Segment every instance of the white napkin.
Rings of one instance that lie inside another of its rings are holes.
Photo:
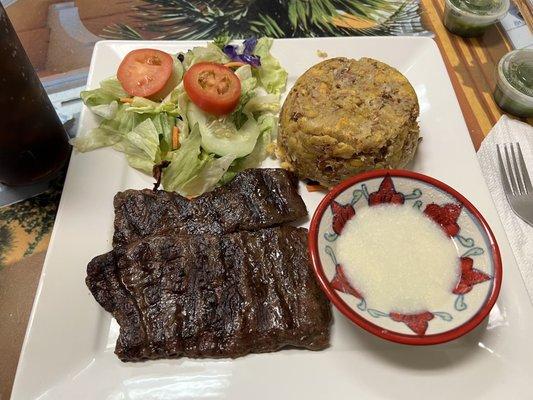
[[[501,181],[496,149],[496,144],[511,143],[519,142],[530,175],[533,179],[533,127],[525,123],[515,120],[503,115],[484,140],[478,152],[478,159],[485,179],[502,222],[529,294],[531,300],[533,301],[533,228],[524,222],[512,211],[504,193]]]

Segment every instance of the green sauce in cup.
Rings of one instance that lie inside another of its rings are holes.
[[[509,113],[521,117],[529,117],[533,116],[533,50],[529,49],[511,51],[501,59],[496,70],[496,87],[494,93],[495,100],[500,107]]]
[[[506,77],[511,85],[518,90],[523,93],[529,96],[533,96],[533,59],[528,64],[527,60],[511,60],[509,63],[509,67],[507,71],[504,71]]]
[[[499,10],[501,6],[502,2],[501,0],[450,0],[451,3],[462,11],[474,13],[480,15],[489,15],[493,14]]]
[[[487,28],[495,23],[506,14],[509,8],[510,4],[509,0],[446,0],[445,5],[444,20],[444,24],[448,30],[455,34],[465,37],[481,36]]]

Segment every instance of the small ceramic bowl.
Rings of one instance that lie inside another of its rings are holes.
[[[314,270],[323,290],[334,305],[355,324],[381,338],[400,343],[414,345],[426,345],[442,343],[458,338],[475,328],[489,313],[497,300],[502,280],[502,265],[499,249],[493,234],[481,214],[464,196],[445,184],[433,178],[417,173],[401,170],[378,170],[361,174],[348,179],[332,189],[321,202],[313,215],[309,232],[309,246]],[[392,203],[405,207],[414,207],[437,223],[454,243],[460,260],[461,272],[457,283],[444,307],[437,310],[427,310],[414,314],[402,314],[380,310],[367,303],[362,294],[349,283],[336,257],[336,243],[344,225],[350,218],[357,218],[358,209],[387,203]]]

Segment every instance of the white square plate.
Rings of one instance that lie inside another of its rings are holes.
[[[92,297],[85,285],[86,265],[92,257],[110,250],[113,226],[113,195],[122,189],[150,187],[151,179],[128,167],[122,154],[107,148],[84,154],[73,154],[60,206],[18,367],[12,398],[16,400],[38,399],[98,399],[121,400],[226,398],[231,399],[283,399],[287,398],[332,399],[472,399],[531,398],[530,377],[533,371],[533,310],[479,167],[470,138],[437,46],[428,38],[369,38],[278,39],[271,50],[289,72],[289,88],[304,71],[319,61],[317,50],[325,51],[329,56],[372,57],[390,64],[405,74],[415,88],[420,104],[420,123],[423,139],[411,169],[444,181],[464,194],[484,214],[499,241],[504,263],[504,279],[500,297],[489,318],[478,328],[463,338],[447,344],[429,347],[411,347],[387,342],[372,336],[335,313],[330,349],[323,351],[286,350],[268,354],[252,355],[234,360],[196,360],[187,358],[139,363],[121,363],[113,352],[119,327]],[[133,48],[152,47],[172,52],[183,51],[205,42],[183,42],[103,41],[95,46],[88,82],[89,88],[96,88],[101,80],[114,74],[123,56]],[[80,135],[95,126],[97,119],[84,108],[80,123]],[[322,197],[320,193],[308,193],[303,187],[301,191],[311,214]],[[273,160],[264,165],[277,165]]]

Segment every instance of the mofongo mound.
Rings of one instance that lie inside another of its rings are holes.
[[[417,121],[419,110],[418,100],[415,91],[405,76],[385,63],[369,58],[356,60],[339,57],[324,61],[312,67],[297,80],[284,103],[280,116],[280,130],[278,139],[277,154],[284,166],[294,171],[302,178],[308,178],[328,187],[333,186],[348,177],[367,170],[385,168],[403,168],[414,157],[419,139],[419,127]]]

